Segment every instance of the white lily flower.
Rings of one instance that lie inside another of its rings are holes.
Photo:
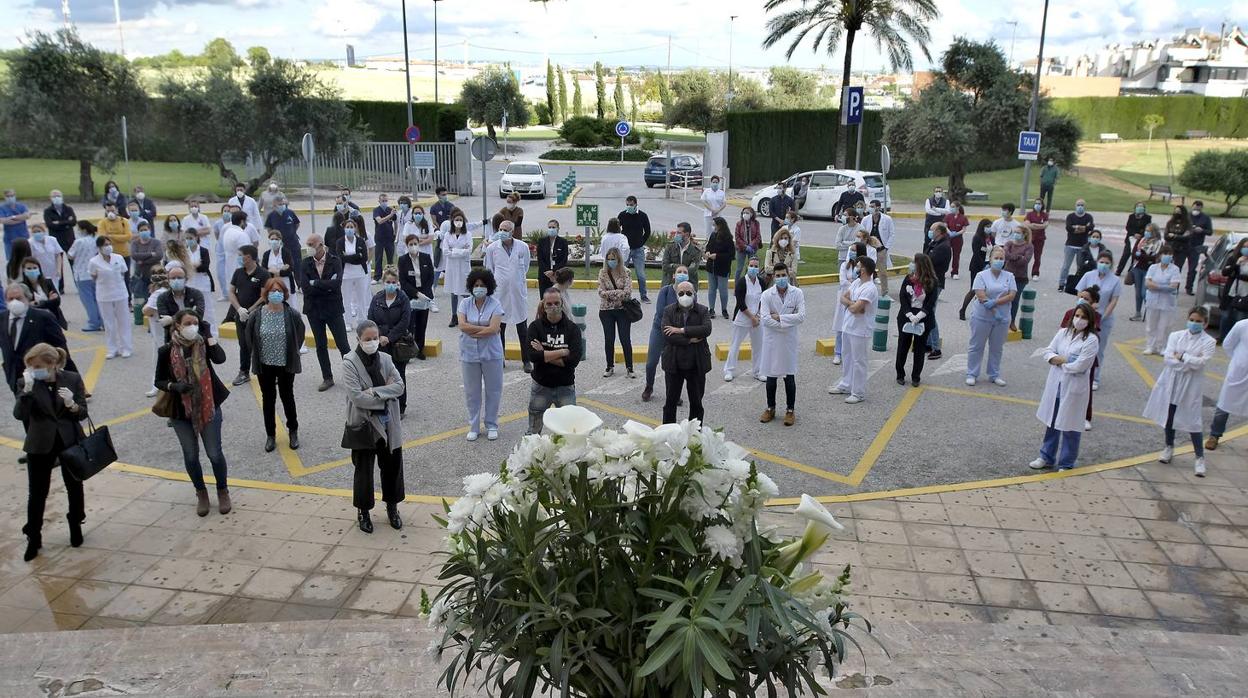
[[[827,509],[826,507],[807,494],[802,494],[799,505],[793,513],[813,524],[824,534],[828,534],[833,530],[844,530],[844,526],[839,523]]]
[[[543,423],[545,428],[556,434],[566,437],[577,437],[586,438],[592,432],[603,424],[602,420],[594,413],[586,408],[575,405],[547,409],[543,415]]]

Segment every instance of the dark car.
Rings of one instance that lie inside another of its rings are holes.
[[[1212,334],[1219,325],[1221,313],[1219,302],[1225,280],[1220,271],[1228,264],[1231,253],[1243,238],[1248,237],[1248,234],[1240,232],[1232,232],[1209,239],[1212,243],[1199,268],[1195,293],[1198,303],[1210,310],[1210,330]]]
[[[697,157],[690,155],[674,155],[672,159],[674,163],[671,169],[671,186],[676,187],[701,186],[702,182],[702,164]],[[644,172],[644,182],[648,188],[664,184],[668,170],[668,158],[664,156],[656,156],[650,158],[646,164]]]

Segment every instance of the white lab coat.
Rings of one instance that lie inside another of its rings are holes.
[[[505,321],[509,324],[526,322],[528,313],[526,276],[530,262],[530,255],[528,245],[524,240],[514,240],[509,255],[502,241],[491,242],[485,251],[483,265],[494,274],[497,285],[495,295],[503,309]]]
[[[1248,318],[1236,323],[1223,340],[1223,347],[1230,357],[1230,363],[1218,398],[1217,407],[1227,413],[1248,416]]]
[[[1193,335],[1186,328],[1169,334],[1163,355],[1164,367],[1149,397],[1143,416],[1164,427],[1167,423],[1169,404],[1177,405],[1172,427],[1177,431],[1193,433],[1202,432],[1201,408],[1202,404],[1204,368],[1215,352],[1217,342],[1205,332]],[[1181,353],[1183,358],[1179,360],[1174,357]]]
[[[471,255],[473,247],[472,236],[473,232],[481,228],[481,223],[466,223],[464,232],[458,235],[451,234],[451,222],[448,218],[440,227],[441,239],[440,244],[442,248],[446,291],[450,294],[462,297],[470,294],[465,284],[471,268]]]
[[[243,213],[247,214],[247,221],[248,225],[258,227],[264,225],[264,219],[261,214],[257,201],[253,197],[245,195],[240,199],[237,195],[230,198],[227,203],[239,206]]]
[[[1044,391],[1035,416],[1047,427],[1051,426],[1060,431],[1083,432],[1090,385],[1087,373],[1091,368],[1097,356],[1099,345],[1098,337],[1090,331],[1085,337],[1080,333],[1073,333],[1068,329],[1060,329],[1043,352],[1045,362],[1056,356],[1066,357],[1068,362],[1060,366],[1049,365]],[[1054,407],[1059,401],[1060,394],[1060,404],[1054,421]]]
[[[855,264],[846,261],[840,265],[839,274],[838,289],[836,299],[834,303],[835,308],[832,326],[834,332],[841,332],[844,320],[844,316],[848,311],[839,301],[840,297],[850,290],[857,276],[854,270]]]
[[[794,286],[788,288],[783,299],[774,285],[763,292],[760,307],[763,350],[760,364],[756,370],[766,377],[778,378],[797,373],[798,363],[798,327],[806,319],[806,308],[802,290]],[[780,316],[779,322],[770,316],[774,312]]]

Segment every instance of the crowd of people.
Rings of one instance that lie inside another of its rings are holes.
[[[524,212],[514,194],[492,219],[474,223],[439,190],[429,210],[406,196],[380,195],[370,228],[348,189],[339,192],[329,227],[300,238],[300,220],[275,182],[254,199],[241,184],[213,221],[191,200],[184,215],[166,215],[157,229],[157,205],[137,186],[129,197],[109,181],[97,220],[81,219],[55,190],[39,223],[9,190],[3,215],[8,283],[0,324],[6,380],[19,401],[15,413],[26,425],[32,502],[27,527],[28,559],[39,552],[43,500],[55,454],[80,440],[89,398],[68,352],[61,303],[67,277],[76,288],[86,319],[83,332],[104,332],[107,359],[133,357],[135,316],[147,318],[155,359],[150,392],[178,438],[201,517],[210,514],[209,494],[199,458],[201,444],[211,465],[220,514],[229,513],[228,468],[222,448],[223,405],[230,392],[216,372],[227,360],[213,306],[223,301],[239,347],[234,387],[255,380],[261,394],[266,452],[279,448],[277,401],[282,404],[286,448],[300,448],[295,387],[310,332],[324,392],[336,386],[333,348],[346,405],[342,447],[351,450],[360,529],[371,533],[375,463],[390,526],[401,529],[403,419],[408,409],[407,365],[426,358],[426,329],[443,281],[457,340],[469,442],[498,439],[508,324],[514,328],[522,369],[531,376],[528,432],[537,433],[546,408],[576,403],[576,370],[587,354],[585,336],[572,318],[570,245],[553,219],[531,245],[522,234]],[[656,231],[634,196],[609,223],[596,252],[602,261],[596,284],[607,378],[622,359],[627,379],[636,378],[631,328],[653,304],[642,401],[652,400],[658,367],[665,371],[662,421],[673,422],[687,400],[689,419],[703,419],[713,320],[730,320],[732,333],[723,381],[747,374],[767,385],[761,421],[795,425],[800,331],[809,314],[800,281],[801,237],[799,204],[783,191],[775,202],[767,245],[755,210],[746,206],[730,225],[717,177],[703,195],[704,234],[683,221],[664,234],[657,294],[647,289],[647,246]],[[1176,430],[1192,434],[1198,474],[1204,474],[1203,448],[1216,448],[1230,414],[1246,414],[1244,374],[1248,369],[1248,244],[1241,242],[1226,265],[1221,333],[1232,364],[1208,441],[1202,441],[1200,410],[1203,369],[1216,347],[1201,306],[1189,312],[1185,328],[1171,332],[1186,265],[1188,294],[1211,222],[1198,201],[1190,211],[1179,205],[1163,228],[1152,223],[1141,203],[1128,220],[1126,245],[1118,264],[1082,199],[1067,217],[1058,289],[1077,297],[1043,355],[1050,369],[1037,416],[1046,426],[1035,468],[1075,466],[1081,434],[1091,427],[1091,394],[1098,390],[1123,286],[1135,286],[1135,320],[1144,320],[1145,354],[1162,354],[1164,367],[1144,413],[1165,430],[1164,463],[1171,459]],[[970,287],[958,315],[970,325],[965,383],[974,386],[985,369],[989,383],[1006,387],[1001,358],[1008,333],[1017,328],[1022,291],[1038,281],[1049,207],[1039,198],[1021,220],[1006,203],[999,218],[979,220],[969,244]],[[888,294],[896,230],[882,203],[853,190],[838,211],[839,287],[830,313],[840,379],[828,389],[852,406],[868,399],[868,345],[880,299]],[[896,383],[920,387],[925,362],[942,358],[937,304],[948,280],[958,280],[969,220],[962,205],[938,187],[926,202],[923,245],[896,286]],[[538,301],[535,314],[527,284],[532,254],[537,257]],[[82,488],[71,489],[70,530],[80,523]],[[776,405],[780,382],[786,395],[783,416]],[[709,290],[699,303],[701,276]],[[742,369],[748,340],[750,369]]]

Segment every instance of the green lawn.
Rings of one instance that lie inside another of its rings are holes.
[[[97,196],[103,196],[103,184],[110,179],[116,180],[123,192],[130,192],[134,185],[141,185],[151,197],[166,199],[182,199],[188,195],[212,193],[224,197],[229,195],[230,189],[222,181],[214,168],[191,163],[170,163],[134,162],[127,168],[123,162],[113,174],[94,167],[93,174]],[[21,199],[28,201],[40,201],[46,199],[50,190],[61,189],[71,203],[78,201],[78,179],[79,167],[77,161],[36,159],[0,159],[0,186],[16,188]]]
[[[1075,198],[1086,198],[1090,210],[1109,210],[1128,211],[1140,197],[1115,188],[1091,182],[1079,177],[1067,175],[1060,178],[1055,188],[1053,206],[1060,210],[1073,210]],[[986,202],[975,202],[976,205],[996,206],[1005,201],[1017,202],[1022,186],[1023,168],[972,173],[966,176],[967,186],[974,191],[987,193],[989,197]],[[946,185],[947,177],[930,177],[918,179],[889,180],[894,201],[912,204],[919,204],[930,195],[935,185]],[[1039,195],[1038,169],[1033,168],[1030,191],[1031,198]]]

